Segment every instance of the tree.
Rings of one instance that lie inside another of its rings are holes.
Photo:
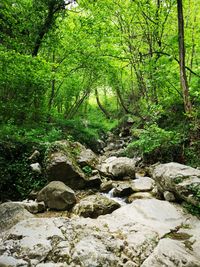
[[[66,9],[66,6],[71,4],[71,3],[75,1],[71,0],[67,1],[63,0],[54,0],[36,1],[34,0],[33,5],[33,6],[36,10],[37,11],[35,12],[40,11],[41,6],[43,9],[43,17],[42,22],[39,26],[35,40],[33,49],[32,54],[32,56],[37,56],[37,55],[43,39],[44,37],[53,26],[57,17],[62,11]]]
[[[190,99],[189,93],[189,89],[186,72],[185,63],[185,51],[184,32],[184,26],[183,9],[182,0],[177,0],[178,26],[178,30],[179,50],[179,57],[180,75],[180,79],[183,95],[184,104],[185,112],[189,114],[191,114],[192,109],[192,105]]]

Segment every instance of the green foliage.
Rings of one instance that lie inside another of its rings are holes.
[[[49,125],[45,124],[41,125],[35,125],[35,128],[33,128],[33,125],[29,125],[23,126],[21,127],[12,123],[12,121],[10,121],[6,124],[1,125],[0,134],[0,140],[18,142],[29,143],[33,143],[52,142],[61,139],[62,139],[63,135],[62,131],[56,127]]]
[[[0,183],[1,201],[9,200],[14,200],[23,199],[27,197],[31,190],[36,190],[40,189],[46,182],[44,174],[37,174],[31,171],[30,165],[31,163],[27,158],[32,154],[34,145],[32,143],[26,144],[22,142],[8,142],[2,141],[0,144],[0,167],[1,179]],[[44,153],[45,146],[42,146],[38,144],[37,147],[38,149],[38,146],[42,157]]]
[[[92,173],[92,168],[89,166],[84,166],[82,169],[84,173],[88,176],[90,176]]]
[[[185,202],[183,205],[183,206],[187,211],[193,215],[198,216],[196,217],[200,218],[200,204],[199,206],[195,206],[191,204]]]
[[[90,108],[85,116],[80,115],[70,120],[68,120],[61,118],[56,118],[56,125],[65,133],[64,136],[67,135],[65,138],[70,138],[70,136],[72,136],[74,141],[78,141],[86,145],[91,148],[96,149],[97,140],[101,138],[105,133],[113,129],[117,124],[117,120],[107,120],[103,114],[98,110],[93,107]]]
[[[194,184],[192,184],[188,185],[189,190],[191,191],[194,196],[194,198],[198,200],[199,202],[199,208],[200,206],[200,184],[198,183]]]
[[[188,165],[195,167],[195,168],[200,166],[199,152],[200,150],[200,142],[198,141],[196,142],[193,143],[193,144],[186,147],[184,152],[186,161]]]
[[[23,56],[13,51],[6,52],[0,48],[0,120],[6,122],[11,120],[19,124],[24,123],[28,121],[37,121],[42,119],[45,112],[45,95],[50,79],[50,65],[42,59],[38,58],[33,58],[29,56]]]
[[[126,152],[130,155],[137,153],[143,154],[147,161],[164,161],[173,160],[190,164],[197,167],[200,163],[198,155],[200,147],[199,140],[200,97],[199,90],[199,72],[198,59],[200,52],[200,32],[198,28],[200,13],[196,8],[200,0],[184,1],[185,33],[187,74],[190,90],[190,97],[193,105],[192,124],[184,113],[183,96],[181,91],[179,78],[177,18],[176,1],[161,1],[145,0],[137,1],[123,0],[80,1],[75,7],[65,8],[65,0],[20,0],[16,1],[8,0],[1,0],[0,7],[0,119],[1,124],[0,139],[7,142],[21,142],[25,144],[32,142],[51,142],[62,139],[79,141],[96,150],[97,146],[97,140],[117,126],[118,122],[123,127],[123,118],[132,117],[134,122],[132,129],[133,142],[129,146]],[[97,97],[98,92],[100,104],[96,105]],[[10,172],[13,180],[14,171]],[[16,169],[22,168],[16,165]]]
[[[174,150],[178,151],[179,148],[180,150],[180,145],[182,141],[181,135],[180,134],[173,131],[168,131],[161,128],[156,124],[151,124],[153,125],[146,126],[145,129],[141,130],[139,135],[139,139],[132,142],[128,145],[126,154],[130,155],[134,155],[135,152],[143,155],[145,157],[143,158],[152,159],[150,158],[155,159],[155,155],[157,157],[157,161],[161,161],[169,159],[173,160],[174,154],[173,156]]]

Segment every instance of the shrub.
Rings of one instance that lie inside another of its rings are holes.
[[[0,171],[1,175],[0,186],[0,201],[11,200],[16,200],[23,199],[27,197],[31,190],[35,189],[36,190],[41,188],[46,182],[45,176],[42,174],[37,174],[32,172],[30,166],[31,162],[27,159],[33,151],[33,147],[36,145],[32,143],[26,144],[21,143],[23,142],[18,142],[0,141]],[[44,146],[39,146],[37,143],[37,148],[39,148],[41,155],[39,162],[41,163],[45,148]]]
[[[182,138],[180,134],[173,131],[168,131],[161,128],[156,124],[153,124],[148,127],[147,125],[143,130],[139,131],[138,140],[135,140],[128,145],[126,152],[127,156],[133,156],[136,154],[142,155],[145,161],[152,163],[159,161],[170,161],[174,160],[177,161],[181,161],[181,154],[182,149],[181,146]]]

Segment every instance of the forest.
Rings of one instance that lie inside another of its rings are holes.
[[[31,173],[27,168],[29,163],[27,158],[35,146],[43,151],[53,141],[65,139],[81,142],[96,152],[99,140],[106,139],[108,131],[118,135],[127,135],[131,138],[124,153],[127,157],[141,156],[146,164],[174,161],[196,167],[200,166],[199,152],[200,148],[200,29],[199,25],[200,13],[200,0],[43,0],[2,0],[0,4],[0,168],[1,175],[0,190],[6,192],[6,197],[11,197],[14,191],[17,198],[26,196],[27,188],[40,186],[43,181],[39,178],[34,180]]]

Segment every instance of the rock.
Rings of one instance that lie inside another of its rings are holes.
[[[127,176],[128,176],[132,179],[136,178],[135,177],[135,167],[136,161],[133,159],[128,158],[124,157],[118,157],[120,158],[114,157],[109,157],[111,158],[107,158],[104,162],[103,161],[100,167],[100,171],[105,175],[111,176],[115,179],[122,179]]]
[[[172,163],[162,164],[156,165],[153,171],[153,178],[155,181],[157,185],[159,191],[163,193],[163,192],[168,191],[172,192],[175,196],[177,198],[181,200],[185,200],[185,201],[198,207],[200,203],[200,198],[198,197],[198,193],[200,189],[200,170],[194,169],[194,168],[177,163],[171,162]]]
[[[95,194],[97,195],[92,195],[84,198],[79,202],[81,203],[76,204],[72,211],[74,214],[79,215],[85,217],[97,218],[98,216],[107,214],[112,212],[116,209],[120,207],[119,203],[115,202],[115,201],[104,196],[100,194]]]
[[[59,241],[64,239],[64,237],[60,229],[59,230],[59,225],[56,225],[56,220],[54,220],[43,218],[34,218],[20,222],[9,230],[4,237],[5,243],[0,243],[0,253],[4,258],[8,254],[10,256],[18,259],[22,259],[30,264],[21,266],[34,266],[37,264],[32,264],[33,261],[38,263],[46,259],[52,249],[53,244]],[[13,266],[18,266],[17,264]]]
[[[89,166],[95,168],[95,167],[98,163],[98,158],[92,150],[88,149],[83,149],[85,150],[82,150],[77,158],[77,161],[79,165],[83,167],[88,165]]]
[[[134,192],[132,188],[133,185],[132,182],[117,182],[119,183],[114,183],[113,186],[114,187],[113,194],[114,197],[125,197],[130,195]]]
[[[199,267],[200,257],[199,255],[194,253],[192,249],[187,249],[184,243],[176,240],[173,240],[169,238],[165,238],[160,240],[158,245],[154,251],[149,257],[147,260],[145,260],[141,267],[147,267],[151,266],[156,267],[164,266],[173,267],[181,266],[192,267]]]
[[[139,199],[128,205],[126,205],[117,210],[112,213],[112,215],[121,218],[117,225],[115,225],[119,227],[125,224],[129,221],[132,221],[132,223],[136,222],[141,225],[142,224],[147,226],[159,234],[160,237],[167,233],[181,223],[183,219],[183,216],[179,209],[168,202],[155,199]]]
[[[82,189],[85,187],[86,183],[85,179],[85,175],[76,162],[75,158],[72,152],[72,148],[70,143],[67,141],[59,141],[52,143],[48,150],[47,153],[45,161],[46,163],[46,169],[47,177],[49,181],[61,181],[73,189]]]
[[[130,195],[127,199],[127,203],[132,203],[134,200],[139,199],[152,199],[153,197],[153,195],[151,193],[147,192],[136,192],[138,193],[134,193]]]
[[[125,149],[123,148],[119,148],[121,149],[112,150],[114,151],[109,152],[109,156],[112,157],[112,156],[119,157],[123,155],[125,151]]]
[[[92,189],[88,189],[86,190],[82,190],[76,191],[76,195],[77,201],[78,202],[82,199],[88,196],[96,194],[98,191],[99,190]]]
[[[103,181],[101,185],[100,184],[100,188],[101,192],[108,192],[112,189],[113,185],[113,183],[110,179],[110,181]]]
[[[96,175],[100,173],[99,172],[98,170],[92,170],[92,175]]]
[[[38,213],[43,212],[46,210],[45,203],[43,202],[29,201],[25,200],[21,202],[14,202],[12,203],[18,204],[20,205],[31,213],[34,214]]]
[[[154,186],[153,190],[151,192],[154,197],[161,200],[163,199],[163,194],[160,192],[159,191],[157,186]]]
[[[124,197],[129,196],[133,193],[136,192],[145,192],[150,191],[152,190],[155,183],[154,180],[148,177],[141,177],[134,180],[129,181],[125,181],[113,182],[113,188],[114,186],[113,195],[115,197]]]
[[[38,163],[34,163],[30,165],[32,171],[37,173],[41,174],[42,170],[41,165]]]
[[[101,182],[102,184],[101,176],[99,174],[95,174],[97,175],[94,175],[90,177],[86,177],[85,179],[87,183],[87,188],[96,188],[96,189],[100,188]]]
[[[17,223],[22,220],[24,220],[28,218],[32,218],[34,216],[26,210],[23,206],[17,203],[11,202],[6,202],[0,205],[0,228],[2,232],[10,228]]]
[[[52,181],[39,192],[37,198],[38,201],[44,201],[45,205],[51,209],[60,210],[67,210],[71,209],[76,202],[75,194],[73,190],[67,186],[62,182],[58,181]]]
[[[148,177],[139,177],[139,178],[134,180],[132,183],[133,183],[132,187],[133,191],[138,192],[142,192],[151,191],[153,188],[155,184],[154,180]]]
[[[115,149],[115,143],[111,143],[113,142],[109,143],[104,149],[104,152],[110,151]]]
[[[190,215],[185,215],[180,207],[171,203],[154,199],[146,199],[144,200],[136,200],[132,203],[116,210],[111,214],[100,216],[96,219],[79,217],[67,218],[43,218],[31,219],[20,222],[11,229],[5,234],[0,242],[0,254],[4,257],[8,256],[12,257],[16,260],[23,260],[28,263],[27,266],[51,267],[63,267],[67,266],[72,267],[97,267],[101,266],[110,267],[119,267],[123,266],[130,267],[168,266],[173,267],[178,266],[195,267],[199,266],[200,258],[199,254],[200,246],[200,221]],[[178,240],[168,236],[177,231],[185,238]]]
[[[0,266],[3,267],[14,267],[19,266],[28,267],[28,262],[25,261],[21,259],[17,259],[13,257],[6,255],[2,255],[4,256],[0,256]]]
[[[176,200],[174,194],[168,191],[165,191],[163,195],[165,200],[170,202],[174,202]]]
[[[86,166],[90,166],[91,168],[95,168],[95,167],[98,163],[98,158],[96,154],[90,149],[88,149],[84,146],[78,142],[77,142],[72,143],[71,141],[70,145],[72,150],[73,156],[74,154],[75,159],[79,166],[83,167]]]
[[[66,263],[41,263],[43,264],[38,264],[37,267],[68,267],[70,266]]]
[[[106,145],[104,141],[99,139],[97,141],[96,139],[95,147],[94,146],[93,151],[95,149],[95,152],[98,153],[103,153],[103,150]]]
[[[127,119],[127,123],[132,125],[135,121],[134,120],[132,117],[128,117]]]
[[[43,202],[30,201],[28,202],[22,202],[25,208],[31,213],[35,214],[37,213],[44,212],[46,209],[45,203],[42,201]]]

